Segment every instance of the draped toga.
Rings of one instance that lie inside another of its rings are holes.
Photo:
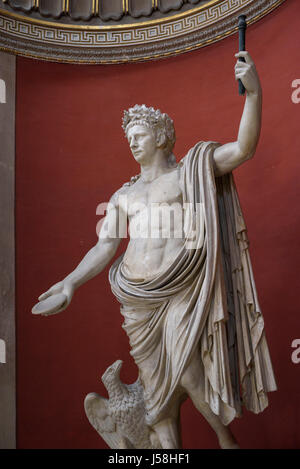
[[[181,379],[195,353],[200,354],[203,367],[205,400],[215,414],[219,416],[225,425],[241,414],[243,404],[248,410],[258,413],[264,410],[268,404],[267,392],[277,390],[264,329],[264,322],[258,301],[249,254],[246,229],[232,174],[214,178],[213,153],[218,144],[213,142],[200,142],[194,146],[180,162],[183,203],[190,208],[185,216],[189,218],[186,225],[184,246],[165,270],[151,279],[136,281],[126,277],[123,267],[123,256],[117,259],[110,269],[109,277],[113,293],[121,304],[121,312],[125,319],[122,325],[129,337],[132,355],[139,369],[139,374],[144,390],[147,424],[153,425],[168,415],[179,392]],[[200,216],[204,229],[197,229]]]

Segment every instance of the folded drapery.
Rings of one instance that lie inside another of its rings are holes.
[[[268,405],[267,392],[277,389],[264,332],[264,323],[258,302],[248,249],[246,229],[232,175],[227,175],[214,179],[213,153],[218,144],[213,142],[200,142],[194,146],[180,163],[181,179],[184,206],[191,208],[185,212],[185,242],[180,252],[166,270],[154,278],[143,281],[133,281],[125,275],[121,256],[111,267],[109,276],[112,290],[122,306],[121,311],[125,319],[123,326],[129,337],[132,355],[138,367],[144,390],[147,424],[152,425],[168,415],[173,404],[181,393],[180,381],[195,353],[200,353],[203,364],[205,399],[214,413],[219,415],[225,425],[241,414],[242,404],[255,413],[262,411]],[[197,229],[200,217],[205,229]]]

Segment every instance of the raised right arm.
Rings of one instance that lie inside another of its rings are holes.
[[[89,251],[87,253],[75,269],[63,280],[54,285],[47,291],[40,296],[39,299],[41,301],[54,294],[63,293],[67,296],[67,301],[59,311],[63,311],[69,304],[76,289],[83,284],[100,273],[113,258],[120,243],[121,238],[117,236],[119,224],[120,224],[119,215],[118,198],[116,193],[111,199],[108,205],[106,215],[103,221],[99,235],[99,239],[96,245]]]

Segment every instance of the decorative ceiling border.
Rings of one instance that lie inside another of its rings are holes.
[[[0,5],[5,3],[7,11],[20,11],[28,15],[34,14],[35,19],[52,18],[57,22],[64,23],[69,20],[74,21],[82,21],[86,24],[93,19],[93,24],[99,26],[103,26],[105,22],[111,20],[121,22],[138,21],[143,17],[151,17],[154,13],[156,18],[171,14],[175,11],[184,11],[194,8],[195,10],[197,4],[210,3],[217,0],[50,0],[46,0],[46,5],[44,0],[0,0]]]
[[[43,60],[63,62],[90,64],[108,64],[152,60],[171,56],[202,47],[222,39],[237,31],[237,17],[241,14],[246,14],[248,24],[255,22],[282,4],[286,0],[213,0],[207,4],[167,18],[136,23],[100,27],[79,25],[75,26],[36,20],[2,10],[0,10],[0,49],[11,53]]]

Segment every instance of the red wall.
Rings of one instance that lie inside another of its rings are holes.
[[[76,294],[70,307],[63,314],[47,318],[33,317],[30,311],[40,294],[71,271],[96,241],[97,204],[108,200],[112,193],[139,170],[131,155],[120,125],[122,110],[136,103],[151,105],[168,113],[175,121],[177,132],[176,154],[180,159],[197,140],[231,141],[235,139],[243,105],[233,74],[237,37],[231,37],[221,42],[197,51],[166,60],[143,64],[112,66],[77,66],[46,63],[20,58],[17,62],[17,133],[16,178],[17,254],[18,448],[102,448],[107,447],[87,421],[83,407],[84,396],[91,390],[106,395],[100,378],[106,367],[120,357],[125,361],[121,377],[131,383],[136,377],[136,368],[129,354],[129,348],[117,302],[111,293],[107,278],[108,270],[82,287]],[[300,337],[300,325],[298,301],[299,219],[297,215],[300,199],[299,183],[295,183],[299,172],[299,105],[291,103],[292,81],[299,77],[299,1],[289,0],[274,12],[248,29],[248,48],[256,62],[261,78],[264,95],[262,135],[255,158],[236,171],[235,175],[249,231],[253,264],[260,300],[266,323],[266,331],[279,389],[270,395],[270,407],[258,416],[246,412],[243,419],[233,422],[232,428],[243,448],[300,448],[299,424],[300,366],[291,362],[292,340]],[[186,402],[182,411],[184,447],[217,448],[216,438],[202,417]]]

